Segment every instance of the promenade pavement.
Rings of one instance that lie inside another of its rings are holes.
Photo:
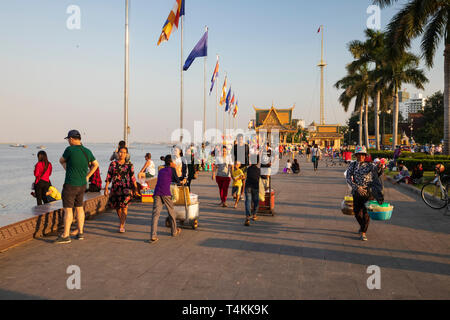
[[[386,200],[395,206],[391,221],[370,221],[367,243],[359,240],[358,225],[354,217],[342,215],[339,206],[347,190],[343,174],[345,167],[325,167],[324,161],[320,163],[318,172],[314,172],[311,164],[301,159],[301,176],[279,174],[273,177],[273,184],[276,191],[276,216],[263,216],[249,227],[244,226],[244,203],[240,201],[239,208],[225,208],[219,207],[219,191],[209,174],[203,173],[192,183],[192,192],[199,194],[201,208],[199,228],[195,231],[186,226],[179,237],[172,238],[164,223],[166,212],[161,215],[159,226],[159,242],[152,244],[145,242],[149,237],[152,204],[135,203],[130,207],[125,234],[118,234],[118,219],[115,212],[108,211],[86,222],[85,241],[74,241],[65,245],[52,243],[53,237],[33,240],[0,254],[0,299],[245,299],[450,299],[450,217],[429,208],[415,195],[394,188],[386,181]],[[81,290],[68,290],[65,284],[69,276],[66,271],[71,264],[81,268]],[[372,265],[379,266],[381,271],[381,289],[369,290],[367,286],[367,268]]]

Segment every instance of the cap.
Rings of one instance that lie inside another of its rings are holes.
[[[74,138],[81,139],[81,135],[79,131],[77,130],[70,130],[68,133],[66,138],[64,139]]]
[[[357,146],[355,149],[354,155],[355,153],[355,155],[358,154],[366,154],[367,156],[367,150],[365,146]]]

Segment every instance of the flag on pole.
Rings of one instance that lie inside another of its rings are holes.
[[[231,90],[231,86],[226,97],[226,105],[225,112],[228,112],[230,109],[230,104]]]
[[[233,116],[235,119],[238,111],[238,102],[236,99],[236,101],[233,112]]]
[[[225,78],[222,90],[222,94],[220,99],[220,103],[218,103],[222,106],[225,102],[226,98],[227,82],[227,77],[225,77]]]
[[[229,113],[230,111],[230,114],[232,110],[231,110],[233,106],[233,105],[235,102],[235,94],[233,93],[230,103]]]
[[[217,60],[215,68],[212,76],[211,83],[210,94],[209,92],[210,96],[213,89],[216,79],[217,80],[219,68],[219,58],[217,55]]]
[[[207,49],[208,35],[208,31],[206,31],[202,38],[199,41],[191,52],[186,60],[184,65],[183,68],[184,71],[187,71],[190,66],[197,57],[202,57],[207,56]]]
[[[179,21],[180,17],[184,15],[185,14],[184,7],[185,0],[176,0],[175,4],[166,21],[163,26],[162,31],[157,44],[159,46],[161,42],[163,42],[168,41],[171,34],[174,26],[178,28]]]

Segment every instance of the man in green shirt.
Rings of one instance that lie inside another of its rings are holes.
[[[81,134],[76,130],[71,130],[66,138],[70,146],[66,148],[60,160],[61,164],[66,171],[65,180],[62,193],[63,208],[65,213],[64,226],[64,231],[62,235],[56,239],[55,243],[71,243],[70,230],[73,220],[73,209],[74,207],[78,218],[78,229],[74,234],[79,241],[84,239],[83,229],[85,217],[85,213],[83,207],[85,190],[90,177],[92,176],[98,167],[98,163],[90,150],[81,145]]]

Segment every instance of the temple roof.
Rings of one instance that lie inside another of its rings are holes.
[[[292,119],[292,111],[295,106],[289,109],[277,109],[272,106],[270,109],[259,109],[254,107],[256,114],[256,124],[255,129],[258,130],[264,129],[269,130],[290,131],[294,132],[298,130],[291,125]]]
[[[278,109],[273,106],[268,109],[257,108],[253,106],[256,114],[255,121],[255,127],[258,128],[260,127],[277,129],[282,130],[293,130],[292,125],[291,127],[292,121],[292,112],[295,107],[295,104],[293,107],[286,109]]]

